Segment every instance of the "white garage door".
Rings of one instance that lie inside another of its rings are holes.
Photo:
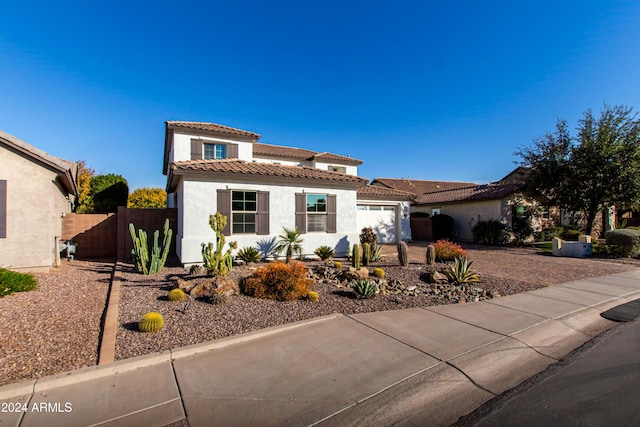
[[[371,227],[378,237],[378,243],[396,243],[398,240],[397,236],[396,215],[396,207],[392,206],[378,205],[358,205],[357,209],[357,218],[358,230],[367,227]]]

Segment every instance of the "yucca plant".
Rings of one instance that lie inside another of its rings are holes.
[[[374,284],[370,281],[365,279],[360,279],[354,284],[353,289],[356,294],[358,298],[364,298],[368,299],[374,297],[376,293],[376,288]]]
[[[444,273],[450,283],[457,285],[465,284],[466,285],[480,282],[480,275],[471,268],[473,261],[469,262],[466,257],[455,257],[453,266],[450,263]]]
[[[294,254],[298,254],[300,256],[302,253],[302,244],[303,240],[300,236],[300,234],[296,227],[292,230],[285,227],[283,227],[283,234],[279,235],[279,239],[275,248],[275,251],[279,254],[285,251],[286,261],[288,264]]]
[[[239,250],[237,254],[238,258],[248,263],[251,262],[256,262],[260,261],[261,257],[261,253],[257,248],[250,246],[249,247],[245,247]]]
[[[377,262],[382,260],[382,254],[381,256],[382,247],[378,246],[376,242],[375,242],[371,244],[370,251],[370,262]]]
[[[334,255],[334,250],[328,246],[319,246],[314,252],[322,261],[326,260],[333,257]]]

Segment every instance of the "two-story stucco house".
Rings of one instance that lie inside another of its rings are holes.
[[[324,245],[334,248],[337,254],[343,254],[349,246],[357,242],[361,226],[380,226],[357,212],[368,212],[370,206],[387,216],[379,216],[393,223],[378,227],[379,236],[384,240],[410,239],[408,215],[411,195],[403,192],[383,193],[368,189],[368,180],[357,175],[360,160],[331,153],[259,143],[260,134],[211,123],[175,121],[167,121],[166,125],[163,172],[167,177],[168,206],[178,209],[178,228],[176,232],[177,254],[184,265],[202,262],[201,243],[215,242],[215,235],[208,223],[208,216],[218,211],[228,217],[228,223],[223,233],[228,241],[238,241],[238,247],[255,246],[268,254],[285,227],[292,229],[296,227],[303,237],[303,254],[312,254],[317,247]]]

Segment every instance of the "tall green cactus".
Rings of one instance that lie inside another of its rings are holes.
[[[366,242],[362,244],[362,250],[363,256],[362,261],[362,265],[366,267],[369,266],[369,262],[371,257],[371,247],[369,243]]]
[[[137,271],[146,275],[158,273],[163,269],[169,252],[173,232],[169,227],[169,219],[165,219],[163,234],[163,241],[161,247],[158,243],[159,237],[159,230],[154,231],[154,244],[150,255],[149,252],[147,238],[147,233],[140,228],[136,234],[135,226],[130,222],[129,228],[133,243],[133,247],[131,252],[133,261]]]
[[[406,243],[404,242],[399,242],[397,245],[399,263],[404,267],[408,267],[409,263],[408,252],[408,247]]]
[[[232,250],[237,249],[237,242],[230,242],[228,250],[223,254],[223,250],[226,240],[222,232],[227,223],[227,217],[217,212],[209,217],[209,224],[216,235],[216,249],[214,253],[213,248],[213,243],[201,244],[202,248],[201,252],[202,254],[204,267],[206,268],[208,274],[214,276],[226,276],[232,268]]]
[[[360,253],[360,247],[357,243],[353,245],[352,258],[352,266],[357,269],[359,269],[361,260]]]
[[[433,265],[435,261],[435,247],[432,245],[428,245],[427,248],[426,256],[426,260],[428,265]]]

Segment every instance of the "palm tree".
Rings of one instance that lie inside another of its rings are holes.
[[[278,236],[279,239],[275,248],[276,252],[279,254],[284,251],[286,251],[286,262],[289,263],[294,253],[297,254],[302,254],[302,240],[304,239],[300,238],[300,234],[296,228],[292,230],[283,227],[284,233]]]

